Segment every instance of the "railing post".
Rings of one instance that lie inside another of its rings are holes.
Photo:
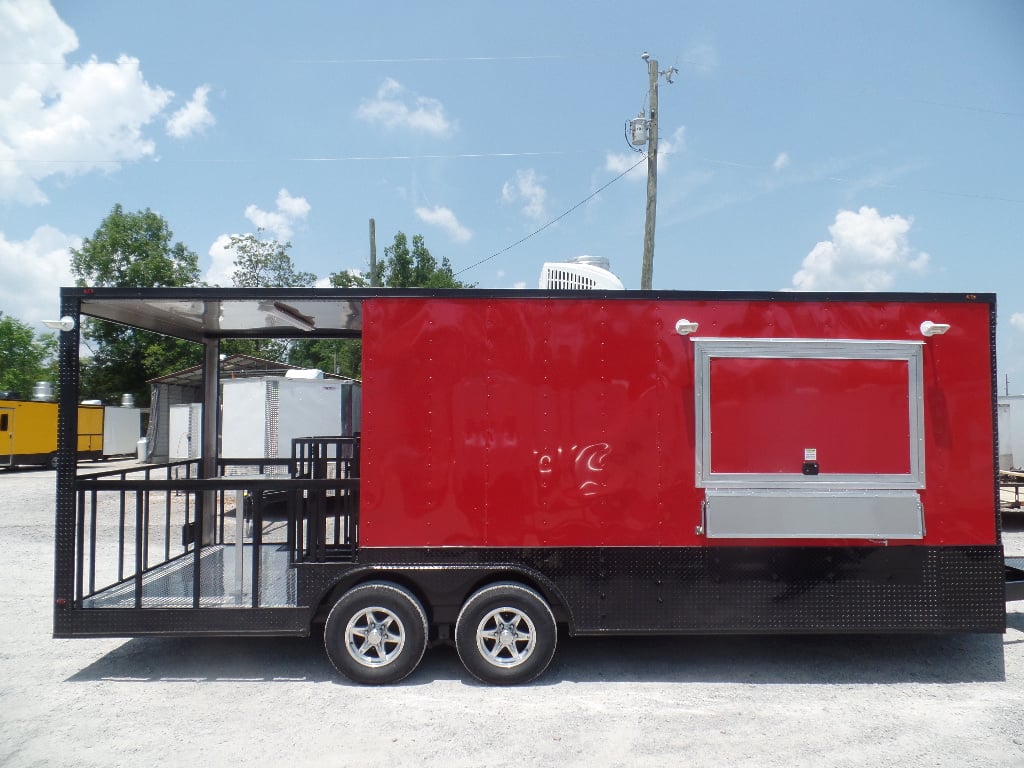
[[[219,434],[219,356],[220,344],[217,338],[207,338],[204,343],[202,437],[202,478],[212,478],[217,476],[217,438]],[[203,547],[215,543],[215,517],[203,509],[202,524],[198,531],[198,540]],[[215,509],[214,495],[211,491],[204,494],[204,505],[210,510]]]
[[[93,594],[95,590],[96,558],[97,520],[97,492],[94,490],[91,495],[90,523],[89,524],[89,542],[90,546],[89,553],[89,595]]]
[[[134,603],[136,608],[142,608],[143,574],[143,531],[142,527],[143,521],[143,490],[136,491],[135,540],[136,551],[135,556],[134,595]]]
[[[85,512],[85,490],[79,490],[77,494],[76,533],[76,542],[75,599],[76,607],[81,607],[84,595],[84,542],[85,532],[84,528]]]
[[[263,491],[254,489],[251,493],[252,503],[252,562],[251,573],[252,607],[258,609],[260,602],[260,575],[263,517]]]
[[[286,526],[287,534],[287,546],[291,563],[299,562],[301,559],[296,545],[298,541],[301,541],[301,534],[299,531],[299,522],[301,519],[301,491],[297,490],[293,490],[288,493],[287,509],[288,517]]]
[[[118,582],[122,581],[124,577],[125,525],[126,517],[126,491],[122,490],[119,494],[119,524],[118,547]]]
[[[205,492],[197,492],[195,502],[195,534],[192,541],[193,551],[193,608],[199,608],[201,603],[201,560],[202,544],[201,533],[203,529],[203,519],[204,513],[203,509]],[[187,498],[191,498],[191,491],[186,491]]]

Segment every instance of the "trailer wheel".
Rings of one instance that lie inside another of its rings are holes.
[[[557,641],[557,629],[554,616],[548,604],[535,590],[516,583],[498,583],[480,589],[467,600],[458,616],[455,632],[456,649],[465,668],[481,682],[497,684],[516,684],[528,682],[539,676],[548,666],[554,654]]]
[[[325,623],[324,640],[326,652],[334,667],[342,674],[355,682],[365,684],[386,684],[401,681],[417,667],[426,649],[428,629],[426,615],[419,601],[407,590],[395,584],[384,582],[359,585],[345,593],[333,606]]]

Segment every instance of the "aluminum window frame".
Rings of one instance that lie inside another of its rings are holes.
[[[769,339],[696,337],[691,339],[694,346],[694,369],[696,486],[706,488],[813,488],[906,490],[925,488],[923,341],[899,340],[806,339],[776,338]],[[724,358],[852,360],[893,360],[907,362],[909,472],[892,474],[872,473],[823,473],[816,475],[793,473],[716,473],[711,470],[711,361]]]

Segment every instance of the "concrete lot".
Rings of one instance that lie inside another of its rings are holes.
[[[336,676],[316,639],[174,639],[52,640],[53,471],[0,472],[0,586],[0,766],[202,765],[479,766],[484,764],[622,766],[1024,766],[1024,603],[1011,604],[1007,631],[1003,636],[891,637],[887,636],[562,639],[552,666],[537,683],[512,689],[480,686],[463,670],[453,649],[431,649],[420,668],[401,685],[385,688],[356,687]],[[1024,512],[1006,516],[1006,554],[1024,556]]]

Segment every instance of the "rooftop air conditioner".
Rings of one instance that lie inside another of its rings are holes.
[[[608,260],[600,257],[581,256],[570,262],[547,262],[543,264],[539,282],[539,288],[549,290],[623,290],[624,286],[620,279],[610,271]]]

